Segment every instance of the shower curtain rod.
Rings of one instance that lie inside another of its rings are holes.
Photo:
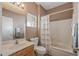
[[[47,15],[51,16],[49,15],[54,15],[60,13],[71,10],[73,10],[73,8],[70,8],[60,11],[49,14]]]

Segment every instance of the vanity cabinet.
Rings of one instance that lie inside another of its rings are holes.
[[[16,52],[17,53],[15,53],[10,56],[33,56],[34,54],[34,46],[32,45],[30,46],[25,48],[21,50]]]

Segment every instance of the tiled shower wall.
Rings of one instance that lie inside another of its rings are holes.
[[[67,20],[63,20],[50,22],[50,30],[51,38],[52,46],[61,48],[68,51],[73,51],[72,46],[72,19],[65,19]]]

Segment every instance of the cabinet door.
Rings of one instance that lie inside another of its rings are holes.
[[[19,51],[11,55],[12,56],[33,56],[34,54],[34,46],[32,46],[34,45],[30,46]]]
[[[12,40],[13,38],[13,19],[8,17],[4,17],[3,15],[2,22],[2,39],[5,40]]]

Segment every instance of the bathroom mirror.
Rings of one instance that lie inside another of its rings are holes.
[[[16,29],[15,27],[15,37],[16,39],[23,38],[24,38],[24,33],[22,32],[22,28],[17,27]]]
[[[3,16],[2,19],[2,40],[4,41],[9,40],[13,40],[13,19],[12,18]]]

